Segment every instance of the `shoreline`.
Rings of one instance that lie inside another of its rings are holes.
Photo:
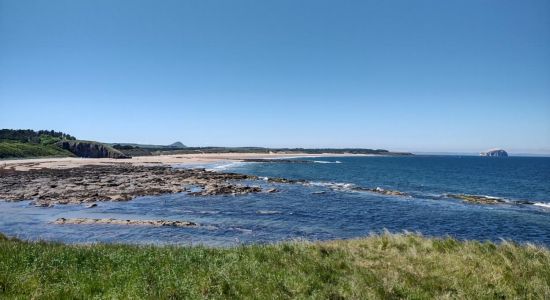
[[[96,158],[63,157],[41,158],[11,159],[5,160],[0,160],[0,170],[7,170],[24,171],[40,169],[66,169],[85,166],[86,165],[112,165],[129,164],[135,166],[151,166],[158,165],[165,166],[193,164],[227,162],[240,162],[249,159],[280,159],[303,158],[330,157],[359,157],[382,156],[384,155],[351,154],[329,153],[324,154],[290,153],[275,153],[271,154],[261,153],[207,153],[205,154],[181,154],[150,156],[138,156],[127,159]]]
[[[194,196],[221,195],[238,195],[263,192],[261,188],[244,184],[244,180],[256,179],[257,177],[232,173],[214,172],[199,168],[192,169],[178,168],[173,168],[168,165],[147,165],[115,164],[93,165],[87,164],[68,168],[31,168],[25,171],[10,169],[0,169],[0,198],[4,201],[16,201],[31,200],[35,206],[48,207],[59,204],[78,204],[102,201],[128,201],[140,196],[157,195],[186,192]]]
[[[224,166],[240,163],[269,162],[309,162],[302,160],[292,161],[288,159],[305,158],[378,157],[385,155],[367,154],[331,153],[319,154],[297,153],[209,153],[207,154],[190,154],[147,156],[140,156],[128,159],[59,157],[17,159],[0,161],[0,201],[15,201],[32,200],[35,205],[46,207],[56,204],[85,203],[100,201],[127,201],[140,196],[187,192],[193,195],[245,194],[263,192],[259,187],[243,184],[242,180],[259,179],[255,175],[227,173]],[[443,198],[459,200],[467,203],[487,205],[503,204],[508,205],[528,205],[548,208],[548,204],[534,200],[512,200],[499,197],[464,193],[448,193],[441,196]],[[350,191],[365,192],[382,195],[406,197],[411,196],[408,192],[377,187],[356,186],[349,189]],[[268,182],[279,183],[304,183],[306,180],[290,180],[286,178],[270,178]],[[201,187],[201,192],[191,192],[191,186]],[[269,188],[268,191],[277,189]]]
[[[236,195],[265,192],[270,193],[279,191],[273,187],[263,189],[257,185],[252,185],[244,180],[258,179],[257,176],[229,173],[213,169],[205,169],[201,164],[228,164],[252,161],[277,161],[289,158],[365,156],[361,154],[321,154],[279,153],[275,154],[255,153],[230,153],[228,154],[198,154],[151,156],[142,156],[129,159],[95,158],[46,158],[6,160],[0,166],[0,198],[4,201],[16,201],[31,200],[33,205],[41,207],[49,207],[60,204],[78,204],[102,201],[128,201],[140,196],[157,195],[186,192],[191,196]],[[278,183],[294,183],[299,181],[282,178],[270,178],[267,182]]]

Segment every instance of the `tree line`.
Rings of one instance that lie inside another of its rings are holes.
[[[52,130],[40,130],[36,131],[29,129],[16,129],[18,130],[10,129],[0,129],[0,140],[12,140],[21,142],[34,143],[40,143],[45,137],[49,138],[53,138],[61,140],[76,140],[76,138],[66,133]]]

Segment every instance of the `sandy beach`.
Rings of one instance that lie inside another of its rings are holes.
[[[334,154],[325,154],[279,153],[275,154],[255,153],[233,153],[221,154],[193,154],[150,156],[141,156],[128,159],[93,158],[54,158],[5,160],[0,163],[0,199],[11,201],[33,200],[34,206],[49,207],[57,204],[82,203],[101,201],[127,201],[139,196],[186,192],[195,196],[220,195],[238,195],[263,192],[262,188],[245,184],[242,180],[254,180],[258,177],[240,174],[217,172],[200,168],[170,168],[176,164],[197,164],[238,161],[269,161],[286,158],[335,156]],[[291,183],[295,181],[282,178],[270,178],[269,181],[281,183]],[[269,193],[278,191],[274,188],[264,191]],[[191,191],[192,187],[199,188],[199,191]],[[336,156],[346,156],[342,154]]]
[[[26,159],[0,160],[0,169],[10,169],[20,171],[25,171],[44,168],[53,169],[65,169],[90,165],[102,165],[131,164],[136,166],[186,164],[214,163],[221,161],[240,161],[248,159],[273,159],[284,158],[307,157],[334,157],[357,156],[366,156],[358,154],[317,154],[295,153],[275,153],[271,154],[261,153],[209,153],[205,154],[186,154],[170,155],[148,156],[139,156],[128,159],[92,158],[65,157],[61,158],[46,158]]]

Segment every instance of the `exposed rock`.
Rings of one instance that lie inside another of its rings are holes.
[[[91,203],[93,204],[86,205],[86,208],[92,208],[97,207],[97,204],[95,203]]]
[[[199,196],[222,195],[226,194],[235,195],[242,195],[252,193],[257,193],[262,191],[260,187],[252,186],[247,186],[224,184],[220,185],[216,184],[207,184],[202,190],[195,192],[189,193],[190,195]]]
[[[518,200],[514,201],[514,204],[521,205],[536,205],[535,202],[530,201],[526,200]]]
[[[258,179],[257,177],[239,174],[214,172],[201,169],[175,169],[164,166],[135,166],[128,164],[117,164],[115,165],[86,166],[68,169],[38,169],[26,171],[19,171],[8,169],[0,169],[0,199],[10,201],[33,200],[33,204],[43,207],[47,207],[54,204],[85,203],[100,201],[127,201],[139,196],[184,192],[188,186],[194,186],[202,190],[193,195],[243,194],[260,192],[262,188],[245,186],[233,183],[233,181]]]
[[[397,196],[407,196],[407,194],[403,192],[394,190],[387,190],[379,187],[373,188],[354,187],[353,190],[362,191],[366,191],[384,195]]]
[[[505,150],[499,149],[492,149],[485,152],[481,152],[480,155],[481,156],[498,157],[507,157],[508,155],[508,154]]]
[[[267,180],[268,182],[283,183],[305,183],[308,181],[304,180],[297,180],[282,178],[268,178]]]
[[[81,218],[59,218],[52,224],[66,225],[64,224],[87,225],[101,224],[110,225],[137,225],[148,226],[161,227],[165,226],[174,227],[190,227],[197,226],[197,224],[193,222],[185,221],[154,220],[131,220],[109,219],[103,219]]]
[[[481,196],[477,195],[457,194],[447,194],[447,197],[452,198],[463,200],[470,203],[481,204],[497,204],[504,203],[506,202],[502,199],[494,197]]]
[[[271,188],[269,189],[268,189],[264,192],[269,193],[275,193],[279,191],[275,188]]]
[[[388,190],[378,187],[370,191],[375,192],[381,194],[388,195],[403,196],[408,195],[405,193],[400,191],[392,190]]]
[[[64,149],[69,151],[77,156],[81,157],[94,158],[113,158],[117,159],[124,158],[131,158],[118,150],[110,146],[96,142],[89,141],[73,140],[65,140],[57,143],[58,146]]]

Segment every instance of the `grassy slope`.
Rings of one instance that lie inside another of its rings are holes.
[[[452,239],[429,239],[413,235],[385,235],[356,240],[321,243],[286,243],[268,246],[248,246],[225,249],[198,247],[168,247],[113,245],[74,246],[48,243],[28,243],[0,238],[0,298],[89,298],[93,296],[104,298],[258,298],[262,299],[283,298],[402,298],[521,298],[550,298],[550,250],[533,246],[519,246],[508,243],[499,244],[472,242],[458,242]]]
[[[7,158],[19,158],[38,157],[57,156],[59,157],[74,156],[73,154],[54,145],[44,144],[38,144],[26,143],[11,141],[0,141],[0,159]]]

